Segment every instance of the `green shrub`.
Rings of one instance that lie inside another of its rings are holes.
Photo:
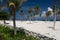
[[[14,30],[9,28],[9,27],[0,26],[0,32],[2,39],[3,40],[24,40],[22,39],[29,40],[37,40],[35,37],[31,36],[26,37],[24,30],[22,31],[17,30],[17,34],[15,35],[13,34]]]
[[[37,38],[36,38],[31,35],[29,36],[28,36],[26,40],[37,40]]]

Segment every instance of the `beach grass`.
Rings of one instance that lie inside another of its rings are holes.
[[[24,31],[21,31],[17,30],[17,34],[15,36],[13,32],[14,32],[13,29],[11,29],[8,27],[0,26],[0,40],[38,40],[36,38],[31,35],[30,36],[26,36],[26,35]]]

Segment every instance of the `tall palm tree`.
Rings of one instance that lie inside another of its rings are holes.
[[[21,17],[22,16],[24,16],[24,11],[22,9],[20,12]]]
[[[54,16],[54,25],[53,29],[55,29],[56,18],[57,10],[57,0],[54,0],[53,10]]]
[[[33,8],[34,14],[34,16],[38,14],[40,9],[39,6],[35,6],[37,7]]]
[[[24,0],[6,0],[8,1],[7,4],[8,2],[8,7],[10,11],[10,12],[13,16],[13,21],[14,31],[14,35],[16,35],[16,25],[15,21],[16,17],[16,11],[21,7],[24,2]]]
[[[32,11],[32,9],[28,8],[28,10],[27,10],[29,14],[29,18],[30,22],[31,23]]]
[[[47,18],[51,15],[51,11],[47,11],[46,14],[46,21],[50,20]]]

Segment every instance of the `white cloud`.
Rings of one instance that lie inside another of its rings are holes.
[[[48,11],[52,11],[52,8],[48,7]]]
[[[51,15],[49,16],[53,16],[53,9],[49,7],[48,6],[47,11],[51,11]],[[46,15],[46,11],[42,11],[42,15],[40,16],[45,17]]]
[[[48,11],[51,11],[51,15],[49,16],[53,16],[53,9],[50,7],[48,7]]]

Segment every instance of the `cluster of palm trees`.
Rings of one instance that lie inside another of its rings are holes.
[[[35,7],[31,9],[32,8],[29,8],[27,9],[29,16],[28,15],[29,18],[31,24],[31,20],[34,16],[39,14],[39,10],[40,10],[39,6],[35,6]]]
[[[16,12],[17,12],[20,7],[21,9],[22,4],[26,1],[24,0],[7,0],[7,5],[6,3],[7,7],[8,8],[9,8],[10,13],[13,17],[13,23],[14,31],[14,35],[16,35],[16,21],[15,23],[16,16]],[[35,16],[36,15],[38,15],[40,10],[39,6],[37,6],[35,7],[31,9],[32,8],[27,8],[27,9],[29,16],[28,16],[30,20],[30,24],[31,22],[31,18]],[[54,19],[54,25],[53,29],[55,29],[56,16],[56,14],[60,14],[60,11],[57,12],[56,4],[56,0],[55,1],[54,5],[55,4],[53,7]],[[46,14],[46,16],[47,20],[46,18],[47,22],[49,19],[47,18],[51,15],[51,11],[47,11]],[[23,16],[24,16],[24,11],[22,10],[20,10],[20,15]],[[33,14],[33,12],[34,12],[34,13]],[[41,17],[41,14],[40,15]],[[5,19],[4,18],[4,20],[5,20]]]
[[[24,0],[7,0],[8,2],[6,3],[8,3],[7,7],[9,8],[11,15],[12,13],[13,19],[14,31],[14,35],[16,35],[16,25],[15,21],[16,17],[16,12],[21,6],[24,2]],[[31,22],[31,17],[33,16],[32,13],[32,9],[28,8],[28,11],[30,20]],[[34,13],[35,11],[34,15],[38,14],[39,8],[37,5],[34,9]],[[24,11],[22,9],[20,12],[21,17],[22,16],[24,15]]]
[[[9,8],[10,13],[13,17],[13,21],[14,31],[14,35],[16,35],[16,25],[15,21],[16,17],[16,11],[18,11],[18,10],[24,2],[26,0],[7,0],[7,2],[6,7]],[[0,19],[3,19],[4,21],[5,24],[5,20],[8,18],[8,14],[5,12],[0,12],[0,16],[1,18]],[[23,13],[23,11],[20,12]],[[1,9],[1,5],[0,8]],[[1,11],[2,10],[0,10],[0,11]],[[6,14],[7,14],[7,15],[6,16]]]

